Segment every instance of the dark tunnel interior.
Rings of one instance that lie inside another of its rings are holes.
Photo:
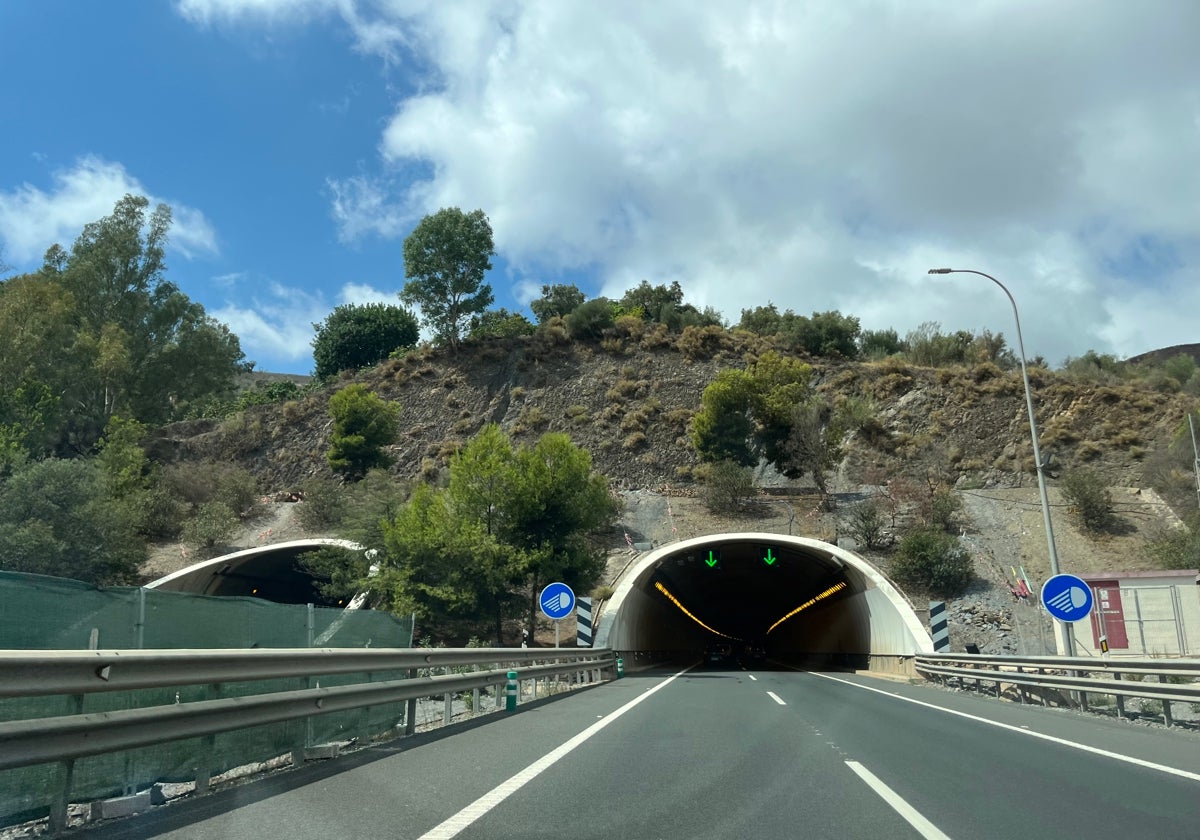
[[[714,647],[794,660],[812,656],[863,654],[870,652],[870,622],[859,595],[865,586],[861,575],[833,553],[813,546],[781,541],[714,538],[710,541],[691,541],[674,552],[667,552],[639,577],[615,621],[613,646],[644,650],[679,650],[701,655]]]

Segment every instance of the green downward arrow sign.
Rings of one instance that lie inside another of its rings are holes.
[[[708,553],[708,556],[705,561],[710,568],[715,566],[718,561],[718,558],[714,556],[714,552],[710,550]]]
[[[777,558],[773,554],[771,548],[768,548],[766,556],[763,559],[768,566],[773,565]]]

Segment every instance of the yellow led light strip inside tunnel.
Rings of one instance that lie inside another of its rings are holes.
[[[742,641],[742,639],[718,631],[704,623],[692,613],[660,582],[656,582],[654,587],[658,590],[680,610],[692,620],[709,631],[719,636],[736,641]]]
[[[847,587],[847,584],[843,581],[832,586],[799,606],[788,613],[771,625],[767,632],[768,634],[778,627],[779,625],[820,601],[833,595]]]

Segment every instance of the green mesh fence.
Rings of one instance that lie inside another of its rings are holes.
[[[0,571],[0,649],[155,649],[353,647],[392,648],[412,646],[412,622],[381,612],[277,604],[252,598],[202,596],[125,587],[99,588],[76,581]],[[68,800],[82,801],[141,790],[156,782],[194,780],[202,770],[214,775],[242,765],[261,762],[311,744],[374,736],[402,723],[404,703],[395,703],[167,743],[140,749],[85,758],[72,763]],[[108,711],[321,686],[401,679],[404,671],[382,671],[373,673],[231,683],[84,695],[0,699],[0,721]],[[52,802],[62,795],[68,772],[66,762],[0,771],[0,826],[47,816]]]

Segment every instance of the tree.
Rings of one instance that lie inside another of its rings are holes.
[[[147,216],[148,200],[128,194],[117,203],[111,215],[87,225],[68,252],[56,244],[47,251],[41,272],[21,285],[13,305],[26,311],[36,297],[58,310],[59,324],[42,342],[23,330],[17,355],[28,360],[35,352],[41,357],[36,378],[62,397],[63,412],[58,444],[80,451],[92,447],[110,416],[117,413],[154,425],[184,415],[188,402],[217,392],[232,393],[235,374],[247,368],[237,338],[165,278],[164,250],[171,221],[170,208],[160,204]]]
[[[458,208],[445,208],[434,214],[425,216],[404,242],[403,253],[407,281],[400,295],[405,304],[420,306],[423,321],[439,339],[456,351],[461,333],[471,315],[482,312],[493,303],[492,288],[483,281],[485,273],[493,267],[489,259],[495,254],[491,226],[482,210],[465,213]]]
[[[827,409],[814,420],[806,413],[820,404],[812,402],[811,367],[800,361],[768,350],[744,371],[722,370],[701,397],[701,408],[692,419],[692,444],[705,461],[729,460],[744,466],[754,465],[762,457],[792,478],[813,470],[819,486],[823,486],[823,473],[837,453],[827,443],[841,440],[840,432],[827,422]]]
[[[587,451],[574,445],[565,433],[546,433],[532,448],[522,447],[517,454],[519,483],[513,501],[505,540],[525,552],[528,569],[529,621],[531,627],[535,618],[537,593],[544,584],[558,579],[582,591],[595,583],[604,566],[603,554],[592,542],[591,537],[612,523],[618,511],[617,503],[609,491],[607,478],[593,472],[591,456]]]
[[[783,449],[782,472],[790,477],[800,477],[806,473],[811,475],[821,496],[828,499],[826,475],[841,460],[841,443],[844,436],[843,427],[827,404],[817,399],[810,399],[793,407],[790,428]]]
[[[74,303],[71,294],[38,274],[25,274],[0,284],[0,460],[8,463],[24,457],[40,458],[49,453],[60,442],[64,411],[62,395],[70,391],[75,366],[73,351],[76,335],[73,325]]]
[[[421,622],[474,622],[481,614],[492,615],[499,608],[488,600],[501,598],[507,591],[502,575],[494,572],[502,567],[503,548],[494,537],[488,536],[480,524],[458,514],[445,493],[421,484],[416,487],[410,500],[398,513],[393,524],[383,523],[385,553],[376,578],[371,581],[371,589],[382,593],[388,606],[396,613],[414,613]]]
[[[585,302],[585,294],[573,284],[555,284],[553,285],[542,285],[542,296],[530,302],[530,308],[539,324],[543,324],[555,317],[565,317]]]
[[[871,331],[870,329],[859,334],[859,355],[865,358],[872,359],[886,357],[900,352],[905,348],[895,329],[890,329]]]
[[[373,366],[386,359],[395,349],[414,346],[419,338],[419,324],[414,314],[402,307],[379,303],[370,303],[362,305],[347,304],[336,307],[321,323],[312,324],[317,332],[312,342],[316,377],[326,379],[346,369],[356,370]]]
[[[670,287],[663,285],[652,286],[644,279],[637,287],[626,291],[620,302],[623,313],[636,314],[645,321],[655,321],[664,322],[683,305],[683,291],[678,281],[673,281]]]
[[[96,584],[126,583],[132,581],[140,565],[146,558],[146,549],[126,511],[107,495],[101,474],[94,462],[51,458],[26,465],[13,474],[0,488],[0,568],[17,571],[73,578]]]
[[[755,433],[756,448],[771,463],[787,474],[789,466],[788,440],[794,424],[796,407],[808,402],[813,393],[811,385],[812,368],[800,360],[769,351],[758,358],[747,370],[750,386],[752,413],[756,424]]]
[[[705,388],[701,400],[701,408],[693,417],[691,435],[693,446],[705,461],[729,461],[742,466],[752,465],[758,461],[750,443],[754,428],[750,413],[753,396],[753,383],[744,371],[728,369],[719,372],[717,378]]]
[[[524,316],[518,313],[511,313],[505,308],[493,309],[471,318],[470,329],[467,337],[472,340],[479,340],[493,338],[511,338],[535,333],[535,326]]]
[[[360,478],[371,468],[385,466],[391,463],[391,457],[382,449],[396,440],[400,407],[368,391],[364,385],[356,383],[343,388],[330,397],[330,410],[333,420],[330,449],[327,454],[327,463],[336,472],[341,472],[352,478]]]
[[[855,358],[858,353],[858,339],[861,331],[859,319],[853,316],[845,316],[835,310],[821,313],[814,312],[810,318],[800,318],[796,336],[799,346],[812,355],[825,357],[838,356],[849,359]]]
[[[530,597],[531,610],[536,609],[536,590],[549,580],[562,580],[582,590],[592,587],[603,567],[603,557],[591,537],[612,522],[617,509],[606,480],[592,471],[590,456],[563,435],[547,434],[531,447],[517,447],[498,426],[487,426],[451,459],[449,485],[442,491],[418,484],[409,500],[399,505],[392,494],[373,489],[364,496],[388,499],[385,510],[376,510],[377,532],[353,537],[375,547],[377,533],[383,542],[376,576],[366,577],[361,563],[350,569],[330,569],[331,558],[314,559],[328,592],[337,596],[368,589],[380,595],[379,604],[401,613],[416,612],[422,621],[464,637],[484,620],[491,623],[497,643],[502,643],[504,618],[515,616],[524,597]],[[353,494],[350,507],[364,505]]]
[[[781,317],[776,307],[772,302],[767,305],[742,310],[739,325],[741,329],[763,336],[773,336],[780,331]]]
[[[955,597],[963,593],[974,577],[973,566],[970,556],[954,537],[934,529],[917,529],[904,536],[897,549],[897,555],[891,569],[892,576],[900,585],[916,587],[937,597],[946,598]]]

